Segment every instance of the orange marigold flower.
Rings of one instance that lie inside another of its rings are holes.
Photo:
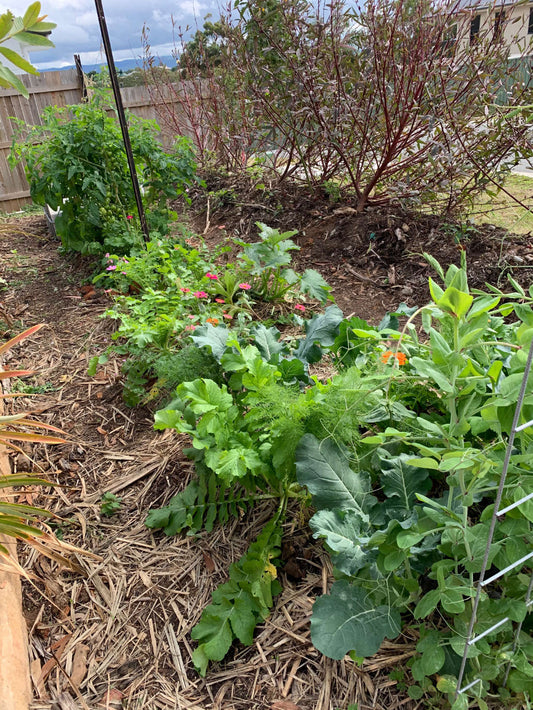
[[[397,365],[401,366],[405,365],[407,361],[407,358],[405,354],[401,352],[395,353],[389,350],[381,354],[380,358],[383,363],[387,364],[391,357],[396,359]]]
[[[206,319],[206,322],[209,323],[214,324],[212,325],[216,326],[219,324],[219,320],[216,318],[211,317]]]

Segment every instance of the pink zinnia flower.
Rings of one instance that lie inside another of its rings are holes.
[[[193,320],[197,317],[195,316],[191,314],[190,313],[187,317],[191,320]]]
[[[216,274],[209,272],[207,272],[206,275],[206,277],[212,280],[218,280],[218,276]]]
[[[133,215],[128,215],[127,214],[126,219],[129,220],[133,219]]]
[[[181,287],[180,290],[184,293],[190,292],[190,289],[185,287]]]
[[[208,294],[204,291],[197,291],[192,294],[197,298],[204,298],[208,296]]]
[[[220,304],[221,304],[225,303],[225,300],[221,298],[215,298],[215,302],[219,303]]]
[[[226,319],[230,320],[234,317],[233,316],[227,313],[223,313],[223,317]]]
[[[296,304],[294,307],[294,309],[302,312],[305,312],[305,306],[304,306],[301,304]]]
[[[185,327],[186,332],[187,331],[194,331],[196,327],[195,325],[189,325]]]
[[[239,288],[244,289],[242,290],[247,290],[251,289],[251,285],[249,283],[245,282],[239,284]]]
[[[108,271],[112,271],[116,270],[117,266],[113,264],[111,265],[110,265],[105,269]]]

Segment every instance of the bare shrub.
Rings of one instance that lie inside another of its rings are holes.
[[[509,106],[519,105],[525,90],[517,69],[507,61],[508,48],[494,37],[492,28],[479,32],[474,41],[470,41],[470,14],[460,10],[457,0],[443,3],[378,0],[368,0],[363,8],[351,8],[342,0],[332,0],[326,5],[303,0],[244,0],[221,17],[217,33],[196,33],[193,53],[179,32],[182,85],[173,88],[156,83],[154,89],[174,108],[166,113],[176,132],[192,134],[203,164],[214,158],[219,166],[232,171],[244,169],[252,157],[261,160],[281,182],[289,177],[317,185],[332,180],[351,189],[357,209],[396,202],[408,206],[431,205],[431,209],[451,213],[507,170],[520,149],[529,150],[523,113],[508,111]],[[497,104],[505,103],[507,110],[500,111]]]

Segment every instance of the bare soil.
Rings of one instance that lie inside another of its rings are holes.
[[[189,635],[216,585],[224,581],[229,564],[241,555],[271,514],[268,504],[212,533],[168,539],[145,528],[143,521],[149,509],[160,506],[187,483],[192,465],[182,454],[183,440],[171,432],[153,432],[153,413],[146,408],[128,409],[121,399],[120,363],[113,359],[92,378],[86,375],[88,360],[108,345],[113,324],[99,318],[109,303],[106,293],[82,288],[93,267],[79,257],[60,255],[40,216],[5,220],[0,223],[0,275],[7,283],[0,295],[1,334],[6,338],[40,321],[48,326],[13,351],[11,363],[38,371],[27,383],[45,392],[23,401],[24,407],[67,432],[68,444],[48,448],[34,447],[12,457],[13,471],[42,471],[61,488],[21,493],[20,500],[48,505],[59,515],[53,525],[60,536],[97,556],[73,555],[74,571],[35,553],[23,551],[24,563],[34,580],[25,583],[24,608],[30,636],[31,671],[34,694],[33,710],[112,709],[187,710],[334,710],[358,703],[359,710],[424,707],[407,696],[402,670],[414,651],[416,637],[409,632],[383,645],[379,653],[359,667],[348,659],[336,663],[323,657],[310,645],[309,620],[314,596],[326,592],[331,580],[330,562],[319,544],[310,539],[305,519],[295,510],[285,531],[284,566],[279,572],[283,588],[270,618],[258,630],[252,647],[236,646],[228,660],[213,665],[206,679],[198,678],[190,660],[193,644]],[[212,245],[226,235],[255,240],[257,220],[285,229],[298,229],[297,268],[317,268],[334,288],[335,299],[346,315],[353,313],[374,322],[403,301],[418,306],[427,300],[426,282],[430,271],[420,253],[429,251],[444,264],[459,260],[459,247],[467,250],[472,285],[481,286],[487,280],[504,286],[506,271],[528,286],[533,276],[533,247],[529,235],[518,238],[487,227],[455,245],[451,227],[431,218],[392,212],[355,214],[349,205],[330,204],[322,195],[305,195],[293,187],[259,204],[260,195],[229,186],[234,194],[230,204],[207,205],[205,193],[195,194],[187,215],[193,228]],[[111,518],[101,514],[101,495],[108,490],[122,497],[120,511]]]
[[[403,301],[410,305],[422,305],[429,300],[428,277],[436,275],[422,255],[424,251],[435,257],[445,268],[452,263],[459,264],[461,250],[466,250],[470,287],[483,289],[486,282],[506,289],[508,272],[527,287],[533,280],[533,237],[531,233],[516,235],[500,227],[484,224],[474,227],[428,214],[414,213],[392,208],[366,211],[359,215],[350,204],[332,202],[320,187],[314,193],[293,184],[272,192],[254,188],[253,184],[213,176],[207,179],[207,190],[199,190],[192,195],[191,218],[194,229],[210,243],[220,243],[221,234],[253,242],[258,239],[257,221],[284,231],[298,230],[293,239],[301,250],[292,254],[297,269],[316,268],[333,288],[336,302],[346,315],[354,314],[374,323],[378,323],[387,311],[392,311]]]

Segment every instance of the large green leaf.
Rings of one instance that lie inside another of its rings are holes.
[[[46,37],[40,34],[33,32],[27,32],[23,31],[18,33],[17,34],[17,39],[26,43],[33,46],[54,47],[54,44]]]
[[[254,340],[256,346],[264,360],[270,362],[284,350],[284,345],[279,342],[280,335],[280,331],[273,326],[268,328],[262,323],[251,328],[250,332]]]
[[[305,362],[311,363],[319,361],[322,356],[322,352],[321,347],[329,347],[334,343],[339,331],[339,326],[344,317],[342,312],[335,304],[325,309],[324,313],[316,315],[306,323],[306,338],[300,341],[297,350],[293,353],[297,358]]]
[[[14,17],[10,10],[0,14],[0,40],[2,40],[10,31],[13,25]]]
[[[365,516],[365,510],[374,500],[370,493],[370,484],[368,476],[364,474],[357,474],[350,468],[346,451],[338,446],[334,441],[327,439],[320,442],[313,434],[304,434],[296,450],[296,465],[297,477],[300,484],[306,486],[313,497],[313,504],[317,509],[344,510],[356,510]]]
[[[23,97],[28,98],[29,94],[26,88],[19,78],[8,68],[0,64],[0,86],[9,87],[13,87],[18,90]]]
[[[415,369],[418,375],[429,380],[433,380],[440,389],[447,394],[451,394],[454,390],[454,387],[442,370],[432,363],[416,356],[410,359],[410,366]]]
[[[450,311],[459,318],[465,315],[472,305],[474,298],[473,296],[460,290],[453,286],[449,286],[444,293],[438,300],[436,304],[438,307],[444,310]]]
[[[331,289],[331,288],[321,275],[315,269],[306,269],[301,277],[299,286],[301,291],[316,299],[323,304],[327,302]]]
[[[35,24],[38,20],[41,9],[41,2],[37,1],[31,4],[27,9],[23,17],[23,22],[25,29]]]
[[[223,326],[213,327],[210,323],[196,328],[195,335],[191,336],[193,340],[198,347],[209,347],[214,357],[219,361],[225,352],[230,333],[228,329]]]
[[[16,52],[6,47],[0,47],[0,52],[6,59],[19,68],[28,73],[34,74],[38,74],[38,72],[27,60],[22,57]]]
[[[380,479],[382,484],[383,491],[387,498],[386,505],[386,513],[390,519],[402,520],[409,517],[417,500],[416,494],[426,494],[431,488],[432,483],[429,475],[429,470],[416,466],[412,466],[408,462],[412,457],[406,454],[401,454],[397,456],[389,456],[386,450],[380,449],[377,454],[381,471]]]
[[[318,598],[313,607],[313,614],[311,620],[311,639],[315,647],[330,659],[341,660],[349,651],[354,651],[357,656],[367,657],[376,653],[385,637],[394,638],[400,633],[400,615],[398,611],[386,605],[376,606],[367,590],[356,587],[344,579],[333,584],[330,594]]]
[[[335,510],[320,510],[312,517],[309,524],[314,533],[314,538],[323,538],[330,550],[333,564],[340,572],[349,576],[353,576],[375,558],[375,553],[364,547],[368,539],[368,517],[355,510],[350,509],[345,511]]]
[[[227,411],[233,404],[233,399],[226,389],[219,386],[213,381],[209,379],[197,379],[191,382],[187,382],[180,385],[177,390],[178,394],[185,399],[190,400],[190,408],[194,413],[199,415],[216,410],[219,411]]]
[[[205,453],[205,463],[219,476],[228,484],[237,479],[244,477],[249,470],[255,472],[263,466],[262,462],[257,452],[243,446],[234,445],[230,450],[221,450],[218,448],[207,449]]]

